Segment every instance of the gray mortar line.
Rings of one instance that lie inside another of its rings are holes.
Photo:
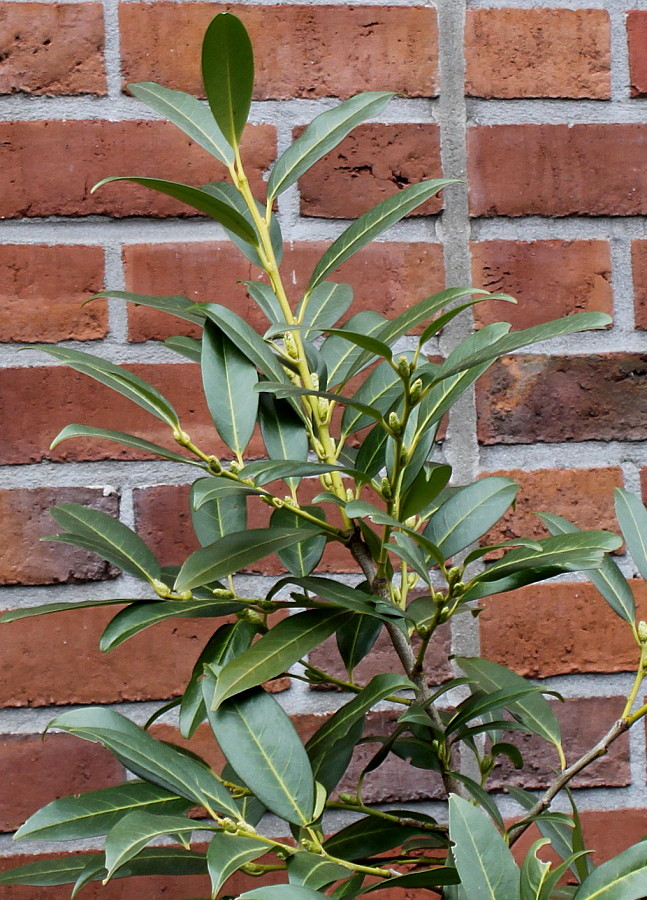
[[[569,469],[608,468],[632,463],[639,466],[647,466],[647,441],[638,441],[625,443],[618,441],[589,441],[589,442],[522,444],[502,444],[481,447],[481,472],[493,472],[510,468],[531,471],[556,468]]]
[[[518,126],[527,125],[576,125],[580,126],[599,124],[615,125],[644,124],[647,119],[647,102],[643,99],[610,101],[606,100],[571,100],[527,99],[487,100],[471,98],[467,103],[471,123],[479,126],[512,125]]]
[[[590,9],[598,9],[627,11],[637,9],[647,9],[647,0],[468,0],[468,8],[501,8],[530,9],[538,8],[551,9],[567,9],[571,10]]]
[[[105,45],[104,54],[108,92],[108,102],[113,103],[120,100],[122,83],[119,20],[119,0],[103,0],[105,31]]]

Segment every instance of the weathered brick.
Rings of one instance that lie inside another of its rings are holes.
[[[92,340],[105,337],[108,325],[106,300],[97,300],[85,306],[81,305],[89,296],[102,290],[104,281],[104,253],[102,248],[83,246],[14,245],[6,244],[0,247],[0,342],[27,341],[54,342],[62,340]]]
[[[184,295],[197,302],[217,301],[233,308],[259,331],[267,328],[267,321],[247,295],[242,281],[258,278],[258,271],[229,242],[138,244],[127,246],[124,250],[127,289],[144,294]],[[441,289],[444,285],[442,250],[440,244],[383,242],[365,248],[342,265],[332,276],[333,280],[350,283],[354,289],[354,300],[350,314],[363,309],[372,309],[389,316],[396,315],[419,300]],[[324,242],[286,243],[282,268],[285,287],[294,304],[303,290],[315,265],[327,246]],[[199,330],[187,323],[144,306],[136,307],[129,305],[129,336],[132,341],[163,339],[173,334],[197,335]]]
[[[119,571],[93,554],[66,544],[43,542],[39,538],[61,531],[47,510],[53,505],[71,502],[98,509],[114,516],[118,515],[119,499],[114,493],[104,494],[101,490],[81,487],[45,488],[0,490],[0,520],[4,525],[0,549],[0,584],[26,585],[97,581],[113,576]]]
[[[107,91],[104,58],[104,33],[103,10],[101,3],[80,3],[76,4],[28,2],[3,2],[0,6],[0,94],[17,93],[63,95],[87,94],[104,95]]]
[[[614,514],[613,490],[623,485],[622,469],[616,467],[582,469],[545,469],[534,471],[512,470],[487,474],[508,476],[520,485],[514,510],[510,509],[482,539],[483,546],[523,537],[538,538],[549,536],[536,512],[550,512],[562,516],[583,529],[606,529],[617,531],[618,527]]]
[[[358,127],[336,148],[314,165],[299,181],[302,215],[328,218],[355,218],[407,185],[441,176],[440,135],[438,126],[433,124],[366,124]],[[433,198],[413,211],[412,215],[427,215],[441,210],[441,199]]]
[[[63,367],[40,366],[0,370],[0,408],[18,408],[29,418],[30,428],[25,430],[22,417],[6,417],[3,423],[3,439],[0,449],[0,460],[4,463],[24,463],[50,459],[59,461],[109,459],[137,459],[154,458],[149,455],[115,443],[85,438],[64,442],[52,451],[48,449],[50,442],[65,425],[75,422],[128,432],[176,450],[169,427],[128,400],[85,376]],[[198,445],[229,458],[231,452],[218,440],[204,401],[199,367],[188,362],[169,365],[138,364],[127,368],[159,389],[175,407],[186,430]],[[250,456],[258,455],[263,446],[254,438],[249,449]]]
[[[13,831],[31,814],[50,801],[65,796],[120,784],[125,779],[125,771],[113,755],[97,744],[86,742],[65,734],[50,734],[44,742],[40,735],[30,734],[0,735],[0,831]]]
[[[99,638],[105,626],[121,607],[111,607],[69,611],[15,621],[0,628],[0,706],[39,706],[167,699],[182,694],[199,653],[221,621],[217,619],[170,619],[145,630],[106,654],[98,650]]]
[[[474,309],[475,321],[479,326],[502,320],[510,323],[514,329],[526,328],[562,316],[581,311],[600,311],[611,314],[613,305],[610,248],[608,242],[593,240],[561,241],[557,240],[528,241],[492,240],[472,243],[472,276],[474,285],[494,292],[507,292],[518,300],[517,306],[497,301],[479,303]]]
[[[584,9],[474,9],[468,10],[465,31],[466,53],[466,93],[473,97],[502,98],[556,97],[606,99],[610,98],[610,26],[608,13],[604,10]]]
[[[102,214],[116,217],[133,216],[181,216],[200,215],[187,206],[160,193],[129,183],[112,183],[90,195],[92,186],[106,176],[136,174],[199,185],[225,176],[225,168],[168,122],[156,121],[130,121],[68,120],[7,122],[0,126],[0,165],[4,172],[5,190],[0,201],[0,219],[40,216],[79,216]],[[243,153],[253,189],[260,196],[264,192],[262,174],[274,157],[274,127],[265,125],[249,126],[243,145]]]
[[[631,97],[637,97],[647,96],[647,10],[632,10],[627,15],[627,27],[631,85]]]
[[[564,749],[568,763],[572,763],[597,743],[621,714],[625,701],[623,697],[592,697],[590,698],[570,699],[552,704],[560,724]],[[508,759],[498,764],[489,783],[490,788],[502,788],[509,785],[519,786],[528,789],[537,789],[545,787],[553,780],[555,771],[559,769],[557,751],[542,738],[517,732],[512,732],[504,738],[519,747],[524,758],[524,768],[516,771]],[[630,784],[628,735],[625,734],[611,745],[606,756],[594,762],[571,781],[572,787],[618,787]]]
[[[647,212],[647,171],[643,163],[647,150],[647,123],[630,124],[592,124],[554,125],[515,124],[472,127],[468,132],[470,208],[472,216],[496,216],[639,215]]]
[[[482,652],[485,658],[509,667],[525,677],[545,677],[564,674],[594,672],[602,673],[632,671],[638,666],[638,652],[629,626],[615,614],[590,583],[567,583],[539,584],[480,601],[485,610],[479,617]],[[637,601],[639,617],[643,618],[647,612],[647,589],[644,582],[632,579],[631,586]]]
[[[607,354],[555,357],[522,355],[505,358],[490,369],[477,383],[478,437],[483,444],[525,444],[529,443],[595,440],[644,440],[647,436],[647,356],[640,354]]]
[[[647,240],[634,240],[631,245],[632,253],[632,260],[634,295],[635,323],[637,328],[643,330],[647,330]]]
[[[437,91],[437,28],[435,10],[421,6],[403,7],[278,5],[218,4],[198,2],[192,4],[190,15],[179,3],[161,1],[153,3],[120,3],[121,43],[124,75],[127,81],[151,80],[198,95],[203,95],[199,50],[204,31],[213,16],[226,10],[241,17],[250,33],[255,53],[255,98],[260,100],[335,96],[341,99],[366,90],[389,90],[408,96],[433,96]]]

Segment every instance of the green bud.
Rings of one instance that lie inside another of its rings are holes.
[[[459,581],[462,575],[462,568],[457,566],[453,566],[448,570],[447,577],[448,585],[452,586]]]
[[[391,485],[390,481],[388,477],[384,476],[381,480],[380,487],[381,493],[384,499],[388,500],[392,498],[392,492]]]
[[[641,620],[638,624],[637,629],[638,637],[641,644],[647,644],[647,622]]]
[[[390,428],[394,435],[399,436],[402,431],[402,425],[395,411],[391,411],[388,417],[387,422]]]
[[[310,372],[310,377],[311,383],[314,390],[319,390],[320,385],[318,373],[314,372]]]
[[[158,579],[152,579],[150,583],[153,589],[157,595],[164,599],[168,598],[172,592],[168,586],[165,583]]]
[[[263,615],[252,609],[246,608],[237,613],[238,619],[246,621],[253,625],[265,627],[265,621]]]
[[[299,354],[297,345],[294,336],[291,332],[286,332],[283,339],[286,352],[290,358],[296,361],[299,359]]]
[[[264,874],[266,870],[263,866],[252,862],[248,862],[241,867],[241,871],[248,875],[253,876],[260,876]]]
[[[212,595],[218,599],[232,599],[236,596],[231,590],[227,589],[222,589],[212,589]]]
[[[222,466],[220,460],[214,456],[209,456],[208,463],[209,469],[212,473],[216,474],[220,474],[222,471]]]
[[[402,377],[407,378],[410,374],[410,364],[408,359],[404,356],[399,356],[397,362],[397,368],[399,373]]]
[[[417,378],[413,383],[410,388],[410,398],[412,402],[416,402],[419,398],[422,392],[422,382],[420,378]]]
[[[189,435],[183,430],[180,428],[178,429],[174,429],[173,433],[173,437],[176,442],[182,446],[186,446],[191,443],[191,439]]]

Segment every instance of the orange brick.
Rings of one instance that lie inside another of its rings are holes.
[[[610,249],[608,242],[594,240],[570,241],[551,240],[527,242],[519,241],[494,240],[472,243],[472,276],[474,285],[495,292],[507,292],[518,300],[518,306],[497,301],[480,303],[474,309],[475,321],[479,326],[502,320],[511,323],[513,329],[527,328],[571,313],[585,311],[599,311],[611,314],[613,310]]]
[[[81,305],[88,297],[102,289],[104,280],[104,253],[102,248],[82,246],[14,245],[0,245],[0,340],[54,342],[62,340],[92,340],[106,337],[108,324],[106,300],[97,300],[85,306]]]
[[[7,122],[0,126],[0,162],[7,186],[0,200],[0,219],[40,216],[80,216],[102,214],[116,217],[133,216],[184,216],[199,215],[188,206],[156,192],[128,183],[111,184],[90,195],[91,187],[103,177],[121,175],[141,175],[188,183],[196,186],[225,177],[225,168],[168,122],[136,121],[116,122],[96,120],[52,121]],[[253,189],[260,197],[264,191],[262,174],[275,155],[275,135],[273,126],[260,125],[247,128],[242,148]]]
[[[259,100],[334,96],[344,98],[366,90],[391,90],[407,96],[432,96],[438,91],[436,11],[426,7],[278,5],[219,4],[196,2],[188,9],[177,3],[159,0],[154,3],[120,3],[121,46],[124,62],[124,74],[127,81],[151,80],[198,95],[204,94],[199,65],[199,51],[204,31],[212,17],[221,11],[227,10],[241,17],[249,31],[254,48],[256,73],[255,97]]]
[[[627,15],[627,24],[631,86],[631,97],[641,97],[647,95],[647,10],[632,10]]]
[[[647,330],[647,240],[634,240],[631,245],[632,253],[632,261],[634,292],[635,324],[638,329],[643,330]]]
[[[466,91],[469,96],[492,98],[556,97],[606,99],[610,98],[610,23],[607,11],[590,9],[507,9],[468,9],[465,34],[467,67]]]
[[[84,94],[105,95],[107,91],[104,60],[104,32],[103,9],[101,3],[80,3],[76,4],[29,2],[2,2],[0,6],[0,94],[14,93],[68,95]]]

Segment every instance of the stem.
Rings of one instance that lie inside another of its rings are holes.
[[[413,818],[397,816],[387,812],[368,807],[361,803],[345,803],[341,801],[330,801],[326,803],[327,808],[354,811],[362,813],[404,826],[414,827],[423,831],[427,831],[435,833],[446,834],[448,830],[447,825],[429,823]]]

